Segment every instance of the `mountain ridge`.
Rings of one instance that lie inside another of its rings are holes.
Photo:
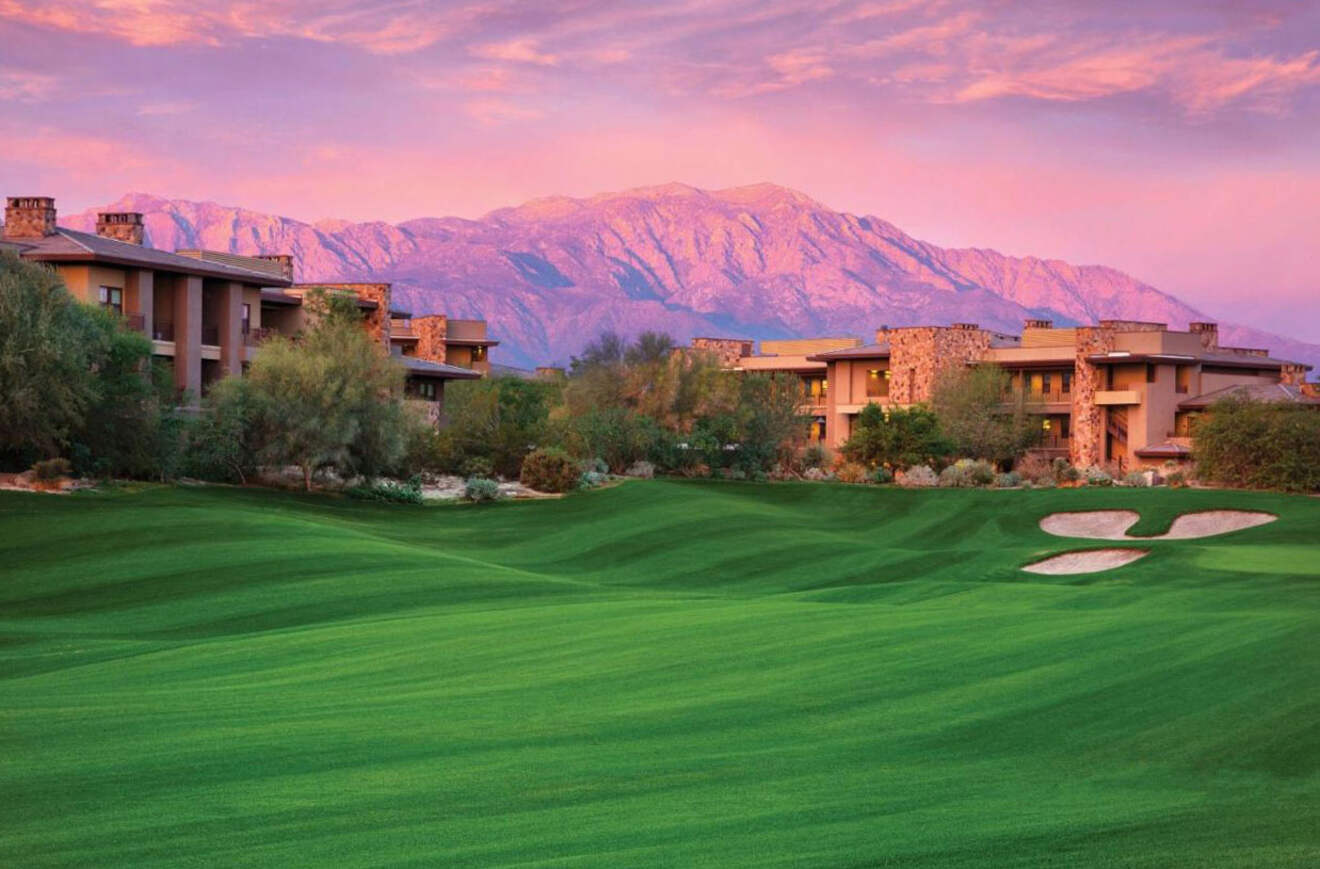
[[[988,248],[945,248],[913,238],[883,217],[835,212],[806,194],[767,182],[712,191],[675,182],[581,198],[551,196],[493,210],[480,218],[422,217],[395,223],[324,218],[311,223],[237,207],[131,192],[110,205],[65,217],[60,223],[75,229],[93,230],[96,211],[141,211],[150,243],[159,248],[203,247],[240,253],[293,253],[299,280],[377,280],[394,282],[396,299],[417,314],[442,312],[457,317],[485,317],[501,343],[498,361],[522,365],[563,362],[601,330],[663,329],[682,341],[702,333],[761,339],[844,333],[868,337],[877,326],[971,322],[1016,333],[1026,317],[1046,317],[1065,325],[1111,318],[1165,321],[1174,329],[1207,317],[1180,300],[1113,268],[1031,256],[1009,256]],[[1320,347],[1227,322],[1220,327],[1223,343],[1268,347],[1277,355],[1320,365]]]

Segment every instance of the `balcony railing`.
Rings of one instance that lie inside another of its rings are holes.
[[[174,324],[171,322],[157,322],[153,323],[152,339],[162,341],[174,341]]]
[[[141,332],[145,332],[145,315],[140,313],[125,313],[123,317],[126,327],[131,330]]]
[[[258,346],[268,339],[279,333],[275,329],[266,327],[250,328],[244,335],[244,345],[254,347]]]

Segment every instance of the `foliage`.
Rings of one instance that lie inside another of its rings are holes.
[[[1195,426],[1197,471],[1201,478],[1233,485],[1301,492],[1320,491],[1320,408],[1274,402],[1260,402],[1228,399],[1215,403]]]
[[[537,491],[549,493],[563,493],[575,489],[579,481],[580,473],[577,463],[568,453],[558,447],[543,447],[530,452],[523,460],[519,479],[523,485]]]
[[[1018,473],[1014,471],[1000,473],[995,476],[994,483],[994,488],[1005,489],[1009,489],[1021,486],[1023,482],[1022,476]]]
[[[951,453],[952,446],[940,429],[938,418],[926,406],[886,409],[875,403],[870,403],[859,413],[854,425],[852,435],[842,449],[843,454],[850,460],[872,467],[881,465],[892,468],[939,462]]]
[[[51,481],[70,476],[73,472],[73,465],[66,458],[53,458],[34,463],[31,468],[35,479],[39,481]]]
[[[648,479],[655,477],[655,465],[648,461],[638,461],[626,469],[625,475],[629,477]]]
[[[347,496],[355,499],[391,503],[420,504],[424,502],[419,478],[412,478],[402,483],[389,480],[379,480],[348,488],[343,491]]]
[[[940,427],[957,452],[996,463],[1011,461],[1040,440],[1041,431],[1037,418],[1027,414],[1024,392],[1011,392],[1011,376],[996,365],[956,366],[943,369],[936,378],[932,395],[932,409],[939,421]]]
[[[869,475],[871,482],[877,484],[889,484],[895,479],[892,470],[883,466],[880,466],[873,469]]]
[[[492,478],[495,474],[493,464],[489,457],[478,455],[469,457],[462,462],[461,473],[464,477]]]
[[[1148,484],[1148,477],[1146,473],[1142,471],[1138,471],[1134,470],[1127,473],[1124,478],[1124,483],[1129,486],[1136,487],[1146,487]]]
[[[555,383],[510,377],[496,377],[450,383],[446,388],[445,403],[446,424],[440,433],[441,446],[438,470],[463,474],[467,462],[475,457],[487,460],[492,472],[507,478],[518,477],[524,456],[538,445],[545,442],[551,405],[559,388]]]
[[[486,477],[473,476],[467,479],[464,489],[463,499],[475,503],[499,501],[503,496],[497,481]]]
[[[565,439],[575,453],[601,459],[609,470],[621,472],[634,463],[654,456],[658,437],[658,428],[652,420],[627,407],[603,407],[593,409],[572,418],[568,425],[568,435]]]
[[[1082,474],[1087,485],[1104,487],[1113,485],[1113,477],[1104,469],[1096,466],[1092,466],[1085,469]]]
[[[592,470],[582,471],[577,482],[577,488],[585,490],[588,489],[597,488],[605,483],[609,479],[607,474]]]
[[[1173,471],[1166,475],[1165,479],[1168,486],[1172,488],[1180,488],[1185,486],[1187,482],[1186,474],[1181,471]]]
[[[933,487],[939,485],[939,478],[933,469],[926,465],[915,465],[897,473],[895,479],[899,486],[907,488],[920,488]]]
[[[812,443],[805,447],[800,454],[800,461],[803,468],[821,468],[829,465],[829,456],[828,452],[824,446],[818,443]]]
[[[938,481],[940,486],[960,488],[988,486],[995,481],[995,471],[993,465],[983,460],[961,459],[947,467],[939,474]]]
[[[213,386],[205,402],[201,415],[189,433],[186,468],[188,474],[204,479],[245,483],[257,470],[261,455],[260,405],[249,380],[241,378],[225,378]]]
[[[1081,480],[1083,475],[1082,471],[1070,464],[1067,460],[1060,457],[1061,458],[1055,458],[1052,464],[1052,476],[1057,483],[1074,483]]]
[[[844,483],[855,484],[859,483],[870,482],[868,469],[862,465],[854,462],[845,462],[835,469],[835,475],[837,480]]]

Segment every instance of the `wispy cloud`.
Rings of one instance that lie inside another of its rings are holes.
[[[31,102],[39,102],[51,96],[57,88],[58,80],[56,76],[22,70],[0,68],[0,101]]]
[[[470,47],[470,53],[474,56],[489,60],[514,62],[550,66],[556,65],[560,59],[558,55],[540,50],[537,40],[527,38],[519,38],[501,42],[489,43]]]

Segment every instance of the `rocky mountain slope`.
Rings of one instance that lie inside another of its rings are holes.
[[[1025,317],[1043,316],[1064,324],[1118,318],[1164,321],[1177,329],[1204,316],[1177,299],[1116,270],[974,249],[947,249],[914,239],[881,218],[835,212],[800,193],[768,183],[713,192],[672,184],[580,199],[548,198],[492,212],[481,219],[423,218],[396,225],[328,220],[310,223],[220,205],[130,194],[100,210],[143,211],[150,243],[161,248],[203,247],[243,253],[294,253],[299,280],[385,280],[394,282],[396,299],[417,314],[444,312],[456,317],[485,317],[502,343],[494,359],[513,366],[562,362],[604,328],[631,334],[644,329],[662,329],[683,340],[695,335],[766,337],[848,334],[869,337],[878,325],[971,322],[1015,332]],[[1280,355],[1320,364],[1320,348],[1241,326],[1222,325],[1224,343],[1269,347]],[[93,228],[94,210],[62,220],[73,228]]]

